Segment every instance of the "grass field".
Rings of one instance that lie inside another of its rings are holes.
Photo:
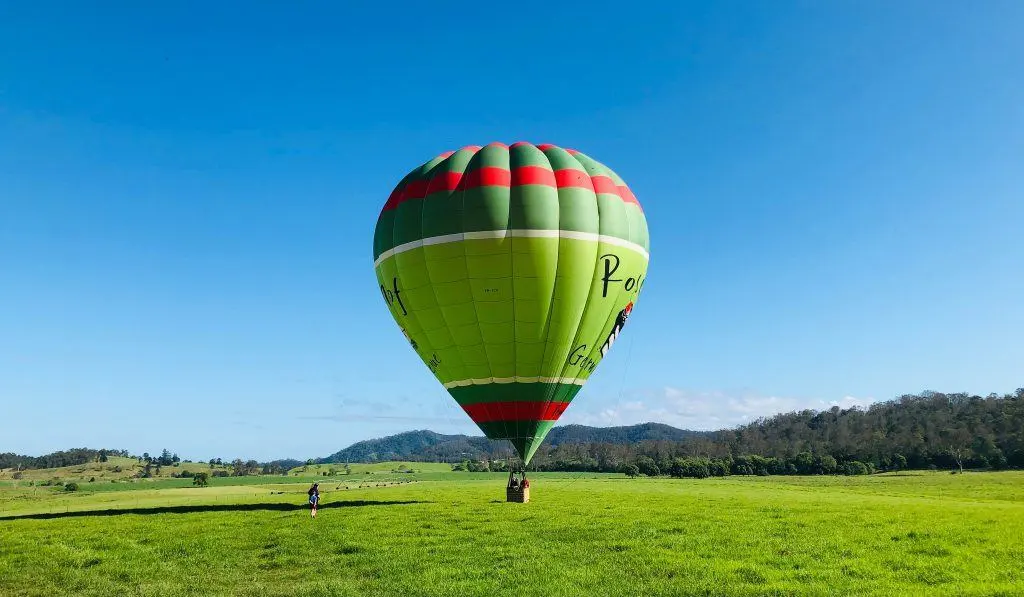
[[[314,521],[305,506],[306,481],[295,483],[295,477],[257,478],[245,486],[224,478],[207,488],[156,488],[133,485],[133,491],[62,493],[52,488],[0,485],[0,595],[589,595],[1024,595],[1024,473],[914,473],[860,477],[735,477],[699,480],[627,478],[616,475],[533,475],[531,504],[503,502],[504,474],[433,472],[390,474],[389,469],[321,481],[323,507]]]

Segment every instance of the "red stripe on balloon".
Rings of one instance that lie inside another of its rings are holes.
[[[612,179],[609,177],[601,175],[591,176],[594,186],[595,193],[602,194],[609,194],[620,195],[619,190]]]
[[[633,193],[628,187],[624,185],[620,185],[618,188],[620,197],[627,203],[631,203],[637,205],[637,207],[641,207],[638,200]]]
[[[480,423],[498,421],[537,420],[557,420],[569,405],[569,402],[541,402],[512,401],[508,402],[490,402],[462,405],[464,410],[474,422]]]
[[[487,186],[492,186],[511,187],[512,173],[508,170],[496,167],[482,167],[469,172],[463,177],[460,189],[469,189]]]
[[[511,186],[534,185],[542,185],[552,187],[556,187],[556,180],[555,173],[549,169],[538,166],[525,166],[514,169],[512,172]]]
[[[411,181],[404,187],[393,191],[382,210],[394,209],[403,202],[416,199],[421,199],[432,193],[444,191],[452,192],[490,186],[509,188],[514,186],[539,185],[557,188],[583,188],[599,194],[610,194],[618,196],[626,203],[640,205],[634,194],[624,185],[617,185],[610,177],[601,175],[591,176],[582,170],[564,169],[555,171],[539,166],[525,166],[510,170],[498,167],[486,166],[463,174],[459,172],[447,172],[439,173],[429,179],[420,179]]]
[[[426,194],[429,195],[436,192],[442,191],[446,191],[450,192],[455,190],[459,185],[463,177],[462,172],[445,172],[435,175],[430,182]]]
[[[418,180],[411,181],[405,188],[399,201],[399,203],[414,199],[422,199],[426,194],[429,181],[428,179],[416,179]]]
[[[594,183],[590,176],[581,170],[569,169],[563,169],[554,172],[557,188],[564,188],[568,187],[575,188],[584,188],[594,191]]]

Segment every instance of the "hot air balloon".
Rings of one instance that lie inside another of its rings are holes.
[[[437,156],[408,173],[392,191],[377,220],[373,244],[374,265],[382,297],[409,344],[452,397],[488,438],[509,440],[525,466],[619,336],[636,303],[645,279],[649,258],[648,226],[639,202],[620,177],[605,165],[575,150],[520,142],[509,146],[499,143],[467,147]]]

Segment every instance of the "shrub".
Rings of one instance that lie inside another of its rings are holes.
[[[642,456],[637,459],[636,465],[641,473],[648,476],[657,476],[661,474],[661,471],[653,459],[648,456]]]
[[[870,472],[867,467],[863,462],[857,461],[849,461],[840,466],[844,475],[852,476],[853,475],[866,475]]]
[[[633,478],[639,475],[640,471],[638,466],[634,464],[628,464],[623,467],[623,473],[627,475],[628,477]]]
[[[64,485],[64,490],[69,492],[73,492],[78,490],[78,485],[74,482],[70,482]]]
[[[838,465],[837,460],[832,456],[827,454],[820,457],[818,466],[822,474],[833,474],[837,471]]]
[[[711,474],[710,460],[702,458],[675,458],[669,466],[669,474],[674,477],[680,478],[684,477],[691,478],[708,478]]]
[[[711,476],[722,477],[729,475],[729,471],[730,467],[728,462],[723,460],[711,460],[709,464],[709,471]]]
[[[193,479],[193,485],[201,487],[207,486],[208,482],[208,474],[205,472],[199,472],[194,474]]]

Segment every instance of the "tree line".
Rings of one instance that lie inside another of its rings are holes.
[[[92,462],[106,462],[110,456],[130,457],[128,450],[93,449],[87,448],[77,448],[68,450],[59,451],[37,457],[8,453],[0,453],[0,469],[13,468],[22,470],[29,469],[42,469],[81,465]]]
[[[730,474],[770,475],[791,474],[853,474],[910,469],[989,469],[1024,468],[1024,387],[1010,394],[981,396],[962,393],[925,392],[905,395],[864,408],[809,410],[774,415],[731,429],[708,432],[688,432],[654,424],[629,428],[623,438],[584,428],[566,430],[564,442],[544,441],[530,465],[531,470],[579,472],[622,472],[648,475],[711,476]],[[507,470],[508,443],[491,441],[481,437],[443,436],[424,431],[402,434],[403,460],[427,460],[452,463],[455,470],[483,471]],[[130,457],[128,451],[80,448],[34,457],[10,453],[0,454],[0,468],[52,468],[105,460],[110,456]],[[213,476],[239,476],[284,473],[303,462],[289,459],[266,462],[236,459],[228,464],[217,458],[209,460]],[[149,469],[188,463],[165,449],[155,458],[146,453],[135,457]],[[395,438],[384,438],[365,443],[376,449]],[[444,445],[445,456],[433,452]],[[605,441],[586,441],[594,437],[605,437]]]
[[[1011,394],[981,396],[958,393],[926,392],[877,403],[865,408],[833,408],[823,411],[805,410],[762,418],[743,426],[676,441],[652,440],[632,444],[590,443],[540,447],[529,468],[543,471],[634,472],[638,474],[701,477],[729,474],[771,475],[792,474],[852,474],[911,469],[991,469],[1024,468],[1024,387]]]

